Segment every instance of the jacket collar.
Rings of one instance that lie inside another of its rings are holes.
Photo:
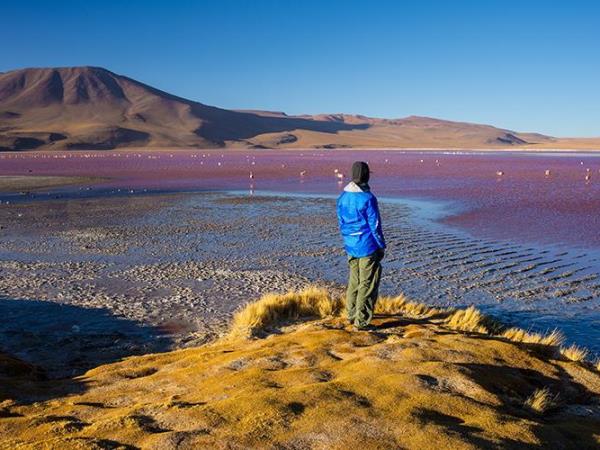
[[[351,192],[355,193],[362,192],[368,192],[370,188],[366,184],[361,187],[356,183],[353,181],[349,182],[344,188],[345,193],[346,192]]]

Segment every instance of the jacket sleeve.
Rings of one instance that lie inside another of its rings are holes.
[[[337,199],[336,206],[336,210],[338,222],[338,226],[340,229],[341,231],[342,223],[341,204],[341,196]]]
[[[372,234],[378,246],[382,249],[386,248],[385,240],[383,235],[382,228],[381,219],[378,206],[377,199],[372,195],[367,204],[366,213],[367,217],[367,221]]]

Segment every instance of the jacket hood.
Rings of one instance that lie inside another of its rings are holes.
[[[351,173],[352,171],[352,181],[360,185],[368,183],[370,176],[370,172],[369,167],[367,163],[362,161],[357,161],[353,163]]]
[[[349,182],[344,188],[345,193],[346,192],[352,192],[356,193],[361,192],[368,192],[369,190],[368,185],[364,185],[360,186],[356,183],[353,181]]]

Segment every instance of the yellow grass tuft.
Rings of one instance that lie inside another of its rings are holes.
[[[231,329],[230,336],[244,336],[253,335],[269,327],[288,320],[292,320],[304,317],[322,318],[339,314],[343,307],[342,299],[333,299],[326,289],[314,287],[309,287],[301,291],[282,294],[267,294],[257,301],[249,304],[234,315]]]
[[[428,317],[443,312],[443,310],[427,306],[426,304],[408,301],[406,297],[402,294],[395,297],[381,297],[376,301],[375,312],[377,314],[387,314],[391,315],[400,314],[410,317]]]
[[[542,414],[552,407],[554,405],[555,399],[551,394],[548,388],[544,388],[542,389],[537,389],[531,396],[526,399],[525,403],[525,407],[538,414]]]
[[[544,334],[528,332],[519,328],[510,328],[502,333],[500,336],[511,341],[531,344],[535,344],[549,346],[558,346],[562,344],[564,340],[563,336],[559,331],[555,330],[547,334]]]
[[[600,358],[596,361],[595,366],[596,369],[599,373],[600,371]]]
[[[325,289],[312,286],[301,291],[282,294],[266,294],[256,302],[248,304],[234,315],[229,337],[241,337],[256,336],[270,327],[274,327],[283,322],[304,318],[323,318],[340,315],[344,309],[344,301],[340,298],[335,298]],[[375,313],[385,315],[400,315],[416,318],[438,316],[448,328],[459,331],[472,332],[497,336],[514,342],[552,347],[559,347],[564,341],[563,335],[557,330],[545,334],[531,332],[515,327],[503,330],[502,325],[482,313],[473,306],[463,309],[443,309],[431,307],[424,304],[410,301],[402,294],[394,297],[379,297],[375,307]],[[570,361],[584,362],[589,353],[586,349],[573,345],[569,347],[560,347],[560,353]],[[594,366],[600,372],[600,360]]]
[[[446,325],[450,328],[456,330],[481,333],[485,334],[489,333],[489,319],[473,306],[467,307],[469,308],[457,310],[448,317],[445,321]]]
[[[569,347],[562,347],[560,350],[561,355],[570,360],[576,362],[584,362],[588,354],[588,350],[574,344]]]

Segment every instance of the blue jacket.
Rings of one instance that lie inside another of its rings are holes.
[[[344,192],[340,195],[337,201],[337,214],[341,233],[343,237],[346,251],[352,257],[362,257],[370,255],[379,249],[385,249],[385,241],[383,235],[380,215],[376,198],[370,191],[361,189],[356,183],[351,182],[344,188]]]

